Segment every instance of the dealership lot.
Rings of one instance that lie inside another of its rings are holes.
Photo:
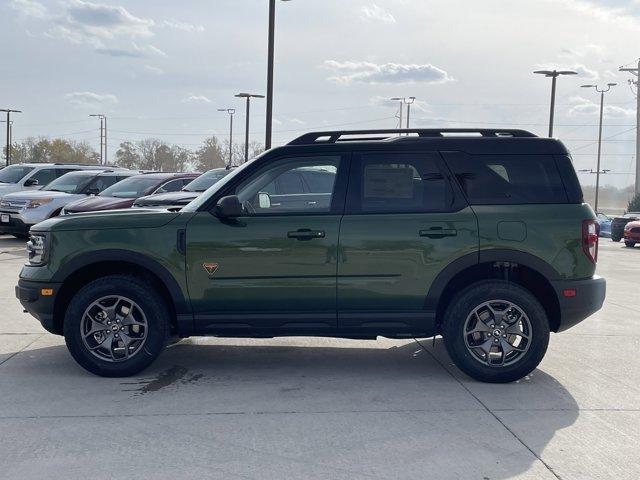
[[[552,337],[549,350],[539,369],[523,381],[506,385],[487,385],[470,380],[450,364],[441,340],[401,341],[381,339],[375,342],[309,338],[258,340],[201,338],[173,344],[142,376],[125,379],[105,379],[89,375],[70,358],[62,338],[45,333],[36,320],[23,312],[12,291],[25,256],[24,242],[0,236],[0,436],[0,469],[3,478],[120,478],[137,475],[142,478],[410,478],[529,478],[533,479],[638,478],[640,470],[636,445],[640,442],[640,366],[637,304],[640,300],[640,250],[602,240],[598,271],[609,280],[605,308],[576,328]]]

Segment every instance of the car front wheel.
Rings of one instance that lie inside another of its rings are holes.
[[[446,311],[443,326],[445,345],[450,356],[458,368],[473,378],[482,381],[494,383],[506,383],[521,379],[536,368],[544,356],[548,345],[550,331],[548,319],[545,310],[535,297],[527,290],[519,285],[505,281],[495,280],[476,282],[460,292],[452,301]]]
[[[84,368],[94,374],[107,377],[122,377],[136,374],[148,367],[162,351],[167,341],[170,321],[166,305],[157,292],[137,277],[122,275],[110,275],[93,281],[85,286],[74,296],[69,305],[64,319],[64,335],[67,346],[74,359]]]
[[[633,248],[635,246],[636,242],[632,241],[625,241],[625,246],[629,248]]]

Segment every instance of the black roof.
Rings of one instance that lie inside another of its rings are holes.
[[[541,137],[525,130],[511,129],[392,129],[388,130],[361,130],[312,132],[298,137],[285,146],[278,149],[307,151],[320,149],[324,151],[377,150],[400,150],[414,148],[418,146],[440,151],[461,151],[474,154],[567,154],[568,150],[558,139]]]

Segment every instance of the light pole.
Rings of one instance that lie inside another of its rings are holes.
[[[265,98],[264,95],[245,93],[240,93],[235,95],[235,97],[240,98],[246,98],[245,133],[245,162],[249,161],[249,140],[250,118],[250,102],[251,98]]]
[[[535,74],[541,74],[547,77],[552,78],[551,101],[550,109],[549,132],[549,137],[553,137],[554,117],[555,106],[556,86],[557,77],[564,75],[577,75],[577,72],[568,70],[542,70],[533,72]]]
[[[226,112],[229,116],[230,120],[229,149],[229,161],[227,167],[227,169],[231,168],[232,164],[232,160],[233,150],[232,152],[233,144],[233,117],[235,113],[235,109],[231,108],[225,108],[217,110],[220,112]]]
[[[599,183],[601,171],[601,150],[602,136],[603,118],[604,98],[604,94],[610,90],[613,86],[618,85],[615,83],[608,83],[606,89],[601,89],[596,85],[588,84],[590,85],[582,85],[581,88],[594,88],[600,95],[599,124],[598,144],[597,159],[596,178],[595,201],[594,209],[597,214],[598,210]]]
[[[106,142],[107,144],[106,119],[106,115],[102,114],[90,114],[89,117],[96,117],[100,119],[100,164],[103,165],[107,163],[106,157],[107,153],[107,147]],[[104,146],[102,145],[104,141]]]
[[[7,125],[6,130],[6,137],[7,142],[6,147],[6,166],[10,165],[11,161],[11,127],[12,123],[10,119],[10,113],[23,113],[19,110],[11,109],[0,109],[0,112],[6,112],[6,121]]]
[[[635,185],[635,194],[640,193],[640,60],[639,58],[637,68],[628,68],[620,67],[618,71],[624,72],[628,72],[635,76],[637,80],[630,79],[629,82],[631,86],[636,85],[636,160]]]
[[[275,25],[275,16],[276,0],[269,0],[269,14],[268,37],[268,55],[267,78],[266,112],[266,125],[265,150],[269,150],[271,148],[272,138],[272,125],[273,103],[273,86],[274,64]],[[280,0],[283,1],[291,1],[289,0]]]

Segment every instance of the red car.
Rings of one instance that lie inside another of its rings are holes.
[[[640,221],[635,221],[628,222],[625,226],[624,229],[623,237],[625,245],[630,248],[634,247],[636,243],[640,243]]]
[[[153,194],[179,191],[187,184],[200,175],[199,173],[152,173],[138,175],[123,180],[106,189],[96,196],[86,198],[67,204],[62,213],[64,214],[127,208],[131,207],[137,198]]]

